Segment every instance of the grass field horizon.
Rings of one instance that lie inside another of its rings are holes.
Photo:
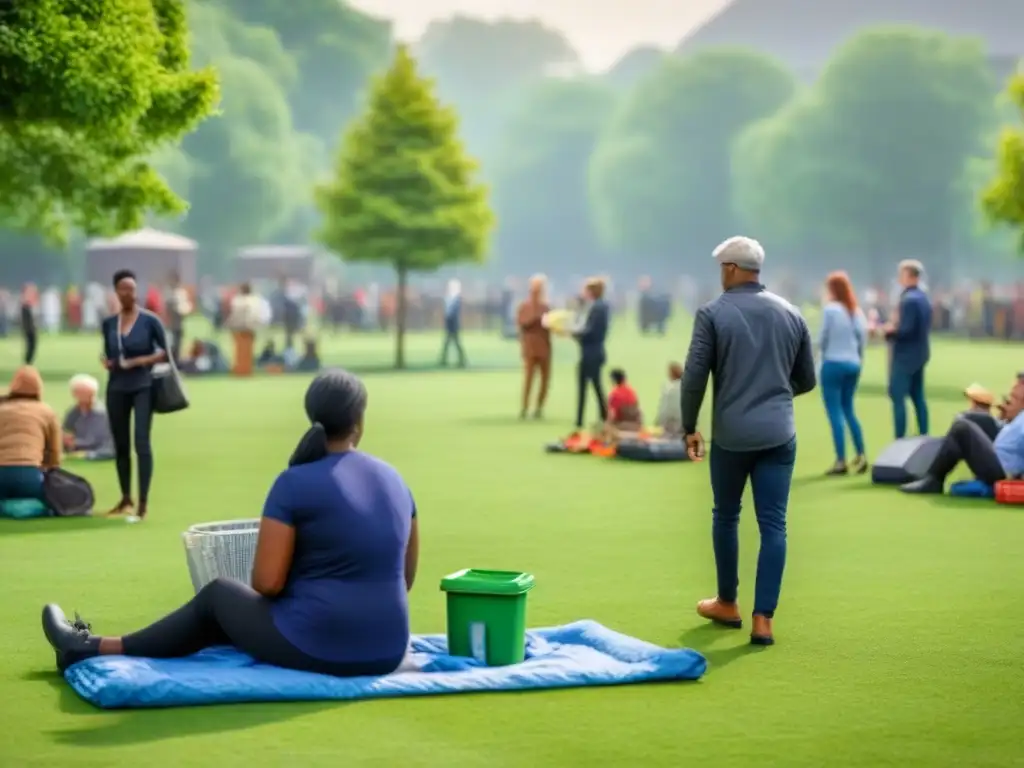
[[[126,766],[151,761],[190,766],[304,765],[519,766],[713,764],[717,766],[1024,766],[1019,739],[1024,715],[1024,667],[1021,663],[1024,509],[946,498],[909,498],[858,477],[827,479],[821,476],[834,457],[818,392],[798,400],[798,458],[789,514],[789,559],[773,649],[751,651],[746,633],[710,629],[694,614],[694,603],[714,593],[707,464],[646,465],[543,454],[542,445],[570,430],[574,393],[572,346],[560,344],[546,420],[520,423],[516,345],[479,333],[466,339],[469,358],[492,370],[365,374],[370,400],[364,448],[397,466],[417,496],[423,555],[410,609],[414,633],[444,631],[443,575],[467,567],[527,570],[538,580],[529,598],[528,625],[537,627],[588,618],[665,647],[692,646],[710,659],[708,674],[698,683],[339,703],[263,704],[149,711],[101,712],[84,703],[59,679],[39,626],[39,608],[51,600],[78,611],[101,633],[118,634],[148,623],[192,596],[180,533],[192,523],[258,516],[264,495],[305,427],[301,398],[309,376],[189,379],[190,410],[157,419],[153,437],[156,467],[149,520],[135,527],[109,519],[0,521],[0,605],[6,628],[0,639],[0,715],[7,731],[0,747],[0,766]],[[1022,367],[1020,347],[993,342],[937,340],[927,378],[933,433],[941,432],[964,404],[958,392],[975,380],[1002,394]],[[648,413],[653,412],[667,362],[684,357],[689,331],[681,320],[663,337],[640,337],[626,321],[615,322],[609,361],[628,370]],[[58,410],[68,406],[67,376],[81,371],[100,375],[96,338],[43,337],[38,362],[47,379],[47,398]],[[892,440],[883,351],[871,349],[857,403],[872,458]],[[378,367],[393,359],[391,336],[326,336],[323,361],[355,368]],[[741,604],[749,612],[758,538],[749,502],[741,522]],[[101,511],[117,500],[112,464],[75,465],[94,482]],[[410,362],[430,363],[441,347],[438,334],[410,335]],[[0,339],[0,387],[20,360],[19,339]],[[708,406],[701,421],[711,431]]]

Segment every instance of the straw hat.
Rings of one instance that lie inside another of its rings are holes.
[[[992,406],[995,399],[993,394],[979,384],[975,383],[969,386],[965,389],[964,394],[970,401],[983,405]]]

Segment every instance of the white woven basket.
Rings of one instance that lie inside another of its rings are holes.
[[[196,593],[204,586],[219,577],[231,578],[246,584],[250,584],[260,519],[247,520],[225,521],[194,525],[182,534],[191,580]]]

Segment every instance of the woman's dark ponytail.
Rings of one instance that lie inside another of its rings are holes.
[[[312,425],[301,438],[288,462],[289,467],[316,462],[328,455],[327,436],[325,428],[318,422]]]

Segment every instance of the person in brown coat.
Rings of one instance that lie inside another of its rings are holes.
[[[529,296],[518,306],[517,321],[520,333],[521,351],[524,367],[524,382],[522,396],[521,418],[526,418],[528,410],[533,381],[536,373],[540,373],[540,386],[533,418],[541,418],[548,391],[552,351],[550,330],[544,325],[543,318],[550,308],[546,296],[547,280],[542,274],[532,277],[529,284]]]
[[[60,466],[62,457],[62,440],[60,423],[53,409],[43,401],[43,382],[37,370],[30,366],[22,366],[14,375],[8,392],[0,403],[0,500],[34,498],[42,500],[43,470]]]

